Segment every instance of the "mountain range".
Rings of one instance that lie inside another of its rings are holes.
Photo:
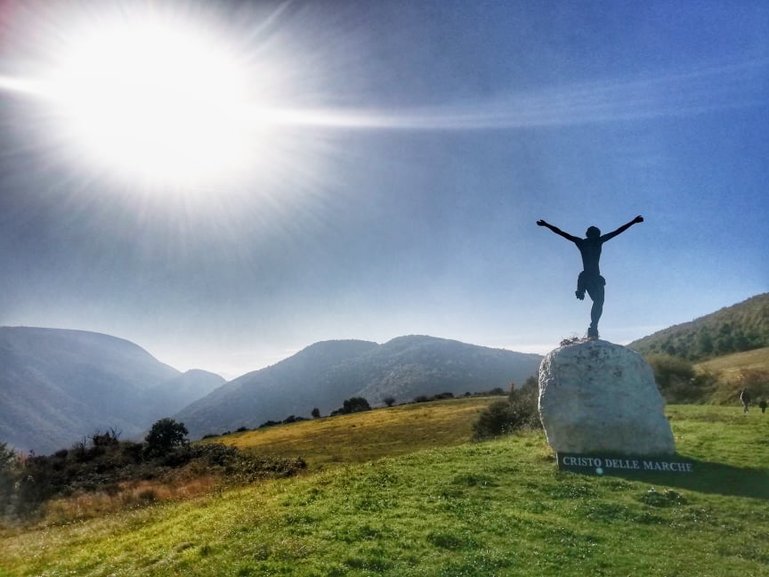
[[[191,371],[184,374],[152,357],[146,350],[131,342],[103,334],[73,330],[21,327],[0,327],[0,440],[20,450],[33,450],[38,453],[50,452],[65,447],[97,431],[117,430],[125,437],[140,435],[157,419],[174,413],[226,382],[218,375],[202,371]]]
[[[324,415],[340,407],[345,399],[362,395],[373,405],[382,404],[388,396],[400,402],[446,392],[460,395],[520,383],[537,372],[541,356],[477,346],[428,336],[402,336],[383,344],[359,340],[327,341],[316,343],[272,366],[245,374],[227,383],[221,376],[197,369],[183,373],[163,363],[135,343],[108,335],[76,330],[0,326],[0,441],[20,450],[44,453],[67,447],[96,432],[114,429],[127,438],[138,438],[158,419],[169,415],[186,424],[193,438],[296,416],[308,416],[315,407]],[[662,352],[699,360],[737,351],[769,346],[769,292],[687,323],[674,326],[627,345],[645,354]]]
[[[417,396],[448,392],[459,394],[509,386],[511,381],[520,382],[537,372],[541,356],[487,348],[426,336],[399,337],[385,344],[356,340],[319,342],[272,366],[246,374],[229,382],[214,374],[196,369],[183,373],[163,363],[133,342],[103,334],[73,330],[21,327],[0,327],[0,440],[19,450],[49,453],[68,446],[98,431],[117,430],[126,438],[138,438],[158,419],[169,415],[186,424],[193,438],[242,426],[253,427],[269,420],[281,420],[290,415],[308,416],[315,407],[325,414],[341,406],[344,400],[352,396],[365,396],[373,406],[391,395],[399,401],[411,401]]]
[[[449,392],[456,395],[489,390],[498,387],[509,388],[511,382],[522,384],[525,379],[537,373],[542,356],[479,346],[427,336],[403,336],[382,344],[361,340],[327,341],[313,344],[288,359],[267,368],[246,374],[228,383],[187,407],[176,415],[177,420],[184,422],[193,437],[243,427],[251,428],[270,420],[281,420],[291,415],[308,417],[315,407],[324,415],[340,407],[345,399],[357,396],[365,397],[372,405],[382,404],[388,396],[399,402],[411,401],[418,396]]]

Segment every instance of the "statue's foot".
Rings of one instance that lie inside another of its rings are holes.
[[[592,340],[596,340],[600,337],[599,336],[597,328],[591,326],[588,328],[587,335],[588,339]]]

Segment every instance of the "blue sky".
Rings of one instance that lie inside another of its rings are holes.
[[[444,1],[229,3],[227,10],[190,2],[165,2],[167,12],[206,24],[246,56],[249,75],[286,108],[315,112],[265,135],[247,179],[163,187],[122,179],[80,155],[67,140],[51,136],[50,120],[35,98],[9,89],[0,94],[0,270],[0,324],[73,328],[98,331],[133,340],[178,369],[203,368],[232,377],[273,363],[318,340],[352,338],[381,342],[405,334],[425,334],[520,351],[547,352],[565,337],[585,334],[590,306],[573,297],[580,256],[574,246],[534,224],[540,217],[580,237],[594,223],[606,233],[642,213],[646,220],[605,245],[601,265],[607,284],[601,337],[621,344],[769,290],[769,162],[769,5],[763,2],[456,2]],[[41,3],[3,16],[4,43],[0,44],[0,77],[19,77],[45,59],[46,34],[66,35],[66,26]],[[100,3],[83,3],[70,9],[87,9],[90,19]]]

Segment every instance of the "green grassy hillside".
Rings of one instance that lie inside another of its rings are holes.
[[[769,293],[764,293],[689,322],[670,327],[633,342],[627,345],[645,355],[663,353],[682,357],[692,361],[704,360],[718,356],[769,346]]]
[[[593,477],[557,472],[542,434],[533,432],[492,441],[427,448],[415,428],[413,453],[361,462],[361,454],[378,455],[392,448],[404,454],[407,440],[372,448],[377,439],[399,438],[406,422],[430,422],[431,414],[470,411],[471,401],[451,401],[420,407],[427,412],[417,419],[404,406],[337,419],[338,428],[357,429],[379,422],[379,433],[352,439],[366,445],[344,455],[323,448],[339,431],[328,431],[334,419],[303,423],[304,429],[275,429],[227,439],[281,452],[278,437],[297,430],[295,442],[325,466],[297,478],[270,481],[243,488],[224,490],[183,502],[157,505],[76,523],[19,530],[6,529],[0,536],[0,575],[184,576],[424,576],[447,577],[630,575],[659,576],[769,576],[769,416],[754,412],[744,417],[738,408],[699,406],[667,407],[680,453],[694,460],[695,472],[692,476]]]
[[[704,370],[716,372],[720,372],[724,378],[728,380],[736,376],[743,370],[757,370],[769,372],[769,347],[732,354],[719,357],[706,361],[698,363],[694,366],[699,370]]]
[[[717,385],[713,390],[710,398],[711,402],[719,404],[727,403],[738,404],[740,389],[747,388],[750,393],[755,404],[762,400],[769,400],[769,347],[760,349],[727,355],[696,364],[695,369],[701,373],[709,373],[717,376]]]
[[[330,464],[363,462],[386,456],[393,456],[412,452],[426,448],[451,446],[466,442],[471,437],[472,425],[482,410],[499,397],[471,397],[461,399],[404,405],[391,408],[283,425],[228,435],[212,440],[269,456],[282,457],[294,457],[301,454],[311,469]]]

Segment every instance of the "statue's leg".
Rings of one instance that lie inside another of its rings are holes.
[[[591,323],[588,332],[588,338],[598,338],[598,324],[603,311],[604,297],[605,293],[603,284],[599,283],[594,283],[596,285],[589,288],[588,292],[593,302],[591,310]]]

